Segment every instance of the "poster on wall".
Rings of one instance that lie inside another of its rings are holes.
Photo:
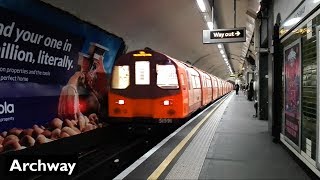
[[[17,150],[86,132],[103,126],[102,120],[107,117],[106,107],[109,76],[111,72],[114,61],[125,44],[122,39],[93,26],[57,9],[38,1],[28,0],[23,1],[13,0],[5,0],[0,2],[0,153]]]
[[[320,71],[319,73],[320,61],[319,63],[320,59],[320,27],[319,25],[316,29],[317,47],[317,69],[318,67],[317,76],[317,110],[317,135],[316,142],[317,140],[316,155],[316,164],[318,169],[320,169],[320,144],[319,146],[320,140],[320,124],[319,120],[320,120],[319,114],[320,106],[319,108],[320,98],[319,93],[320,89],[319,80]]]
[[[285,78],[284,99],[285,97],[284,104],[284,134],[286,138],[290,145],[294,147],[298,151],[300,151],[301,124],[301,40],[299,39],[288,45],[284,50],[284,58]]]

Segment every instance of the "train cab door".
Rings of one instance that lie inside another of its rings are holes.
[[[188,91],[189,89],[188,93],[189,91],[188,95],[189,103],[189,107],[193,107],[192,106],[194,103],[194,97],[193,99],[194,95],[193,87],[194,81],[193,83],[193,78],[190,72],[187,70],[186,73],[187,71],[188,81]],[[190,109],[191,111],[193,110],[191,109]]]
[[[179,72],[180,85],[182,94],[183,102],[183,112],[187,114],[189,113],[189,96],[190,91],[189,87],[190,87],[188,80],[188,74],[187,70],[182,71],[184,72]]]

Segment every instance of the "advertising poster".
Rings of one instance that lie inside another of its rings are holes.
[[[284,128],[285,135],[293,147],[294,146],[297,150],[301,150],[300,149],[301,113],[301,82],[301,43],[300,38],[294,42],[284,49],[284,55],[285,77],[285,107],[284,114],[285,120],[285,130]]]
[[[317,76],[317,128],[316,149],[316,165],[319,170],[320,168],[320,144],[319,146],[320,140],[320,119],[319,115],[320,109],[319,105],[320,101],[319,91],[320,91],[319,81],[320,71],[319,73],[320,62],[319,64],[320,58],[320,26],[317,26],[316,28],[317,52],[317,69],[318,67]]]
[[[86,132],[104,126],[102,121],[107,115],[106,108],[108,85],[108,78],[111,72],[114,61],[124,46],[123,40],[96,27],[80,20],[64,12],[38,1],[28,0],[21,1],[15,0],[0,1],[0,153],[17,150]]]

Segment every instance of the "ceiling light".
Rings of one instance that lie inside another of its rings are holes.
[[[223,54],[222,57],[225,58],[227,56]]]
[[[206,7],[203,0],[197,0],[197,3],[201,11],[202,12],[206,12]]]
[[[211,22],[207,22],[207,27],[208,25],[209,30],[213,30],[213,23]]]
[[[314,0],[313,3],[317,3],[320,2],[320,0]]]
[[[222,47],[222,45],[220,44],[218,44],[218,48],[221,49]]]
[[[301,20],[301,17],[295,17],[297,18],[293,18],[287,21],[282,25],[285,26],[287,26],[285,27],[291,26],[297,23]]]
[[[221,49],[220,52],[223,56],[224,52],[223,49],[222,51]]]

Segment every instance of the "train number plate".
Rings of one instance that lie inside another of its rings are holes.
[[[168,119],[164,118],[165,119],[159,119],[159,123],[172,123],[172,119]]]

